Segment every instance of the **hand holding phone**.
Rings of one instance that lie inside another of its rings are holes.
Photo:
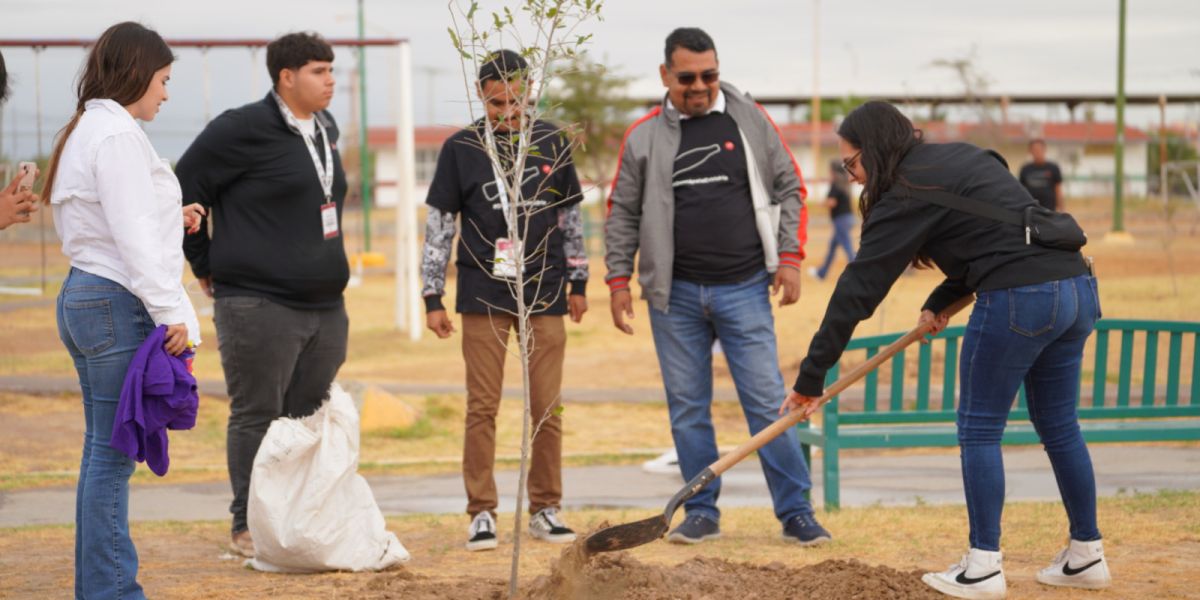
[[[17,190],[19,192],[27,192],[32,191],[38,172],[36,163],[30,162],[20,162],[18,166],[18,177],[20,180]]]

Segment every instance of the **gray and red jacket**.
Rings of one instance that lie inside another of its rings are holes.
[[[674,193],[672,183],[674,164],[681,138],[679,113],[666,109],[664,103],[631,125],[623,140],[608,202],[605,235],[607,282],[612,292],[627,288],[634,271],[634,256],[638,255],[637,271],[644,298],[660,311],[667,311],[672,280],[674,255]],[[807,194],[800,171],[778,128],[762,107],[730,84],[722,83],[727,112],[738,125],[746,151],[752,198],[767,271],[774,272],[782,265],[799,269],[807,236],[807,212],[803,201]]]

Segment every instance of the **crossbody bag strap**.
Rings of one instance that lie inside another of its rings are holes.
[[[941,190],[908,188],[908,192],[912,197],[951,209],[1002,222],[1024,227],[1026,223],[1023,215],[1008,209]]]

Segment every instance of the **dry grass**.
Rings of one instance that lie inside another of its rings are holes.
[[[854,558],[869,564],[883,564],[899,570],[939,570],[957,559],[966,547],[965,512],[961,506],[920,506],[904,508],[867,507],[824,514],[820,518],[836,536],[833,545],[803,550],[779,541],[778,524],[768,509],[733,509],[723,512],[723,539],[694,547],[680,547],[658,542],[631,551],[644,564],[675,565],[697,555],[763,564],[776,561],[795,568],[834,558]],[[245,570],[238,561],[222,560],[227,533],[225,522],[183,523],[165,522],[133,525],[142,565],[140,579],[150,596],[183,599],[243,597],[310,598],[352,598],[378,578],[396,577],[399,573],[369,574],[338,573],[306,576],[279,576]],[[1200,572],[1191,567],[1200,559],[1200,494],[1176,492],[1102,499],[1098,508],[1115,585],[1104,598],[1139,599],[1200,597]],[[468,555],[461,546],[467,525],[461,515],[416,515],[389,519],[389,525],[415,557],[403,569],[413,575],[447,583],[469,578],[506,579],[511,549],[511,533],[503,533],[500,551]],[[68,593],[72,579],[72,529],[66,526],[0,530],[0,597],[60,597]],[[1065,516],[1057,503],[1011,503],[1004,513],[1006,568],[1011,598],[1094,598],[1096,593],[1047,588],[1035,583],[1032,575],[1049,561],[1065,541]],[[545,574],[561,548],[541,543],[524,544],[523,581]],[[647,517],[644,511],[580,511],[567,516],[580,531],[595,528],[604,522],[617,523]],[[501,516],[501,529],[511,528],[511,514]]]
[[[0,448],[0,490],[40,486],[69,484],[75,480],[83,431],[82,413],[77,396],[33,396],[0,392],[0,439],[8,440]],[[458,472],[463,442],[464,401],[456,396],[401,397],[421,411],[422,417],[409,428],[364,431],[361,443],[361,469],[367,473],[424,474],[439,472]],[[660,404],[582,403],[565,408],[563,449],[567,465],[614,464],[644,460],[672,444],[665,410]],[[143,483],[178,483],[226,478],[225,434],[229,408],[226,400],[203,396],[195,429],[171,434],[171,474],[161,479],[139,467],[133,480]],[[498,418],[497,454],[502,468],[519,458],[520,411],[519,400],[505,399]],[[721,445],[734,445],[744,440],[745,426],[738,407],[730,403],[718,403],[713,411]],[[39,431],[39,435],[29,436],[28,431]]]
[[[1107,317],[1195,320],[1194,299],[1200,295],[1200,238],[1189,233],[1198,216],[1194,208],[1176,209],[1173,234],[1159,204],[1131,203],[1127,224],[1138,240],[1132,247],[1107,244],[1098,233],[1088,248],[1100,267],[1102,301]],[[439,340],[428,336],[414,344],[392,328],[393,280],[387,275],[368,275],[362,286],[347,290],[351,323],[350,355],[339,377],[344,380],[462,385],[463,371],[459,339]],[[82,429],[77,396],[43,398],[0,394],[0,436],[9,441],[0,450],[0,489],[72,482]],[[565,388],[660,390],[661,383],[644,304],[637,304],[636,336],[625,336],[611,327],[607,292],[601,281],[604,271],[598,252],[593,252],[593,282],[589,289],[590,311],[582,325],[568,324],[569,343],[564,378]],[[564,448],[568,464],[632,462],[671,444],[663,406],[613,403],[567,405]],[[422,473],[455,470],[461,450],[463,400],[460,395],[404,398],[425,411],[426,418],[409,431],[363,435],[363,469],[371,472]],[[56,335],[52,298],[40,302],[21,297],[0,296],[0,355],[0,375],[73,376],[73,368]],[[196,430],[172,437],[173,481],[224,478],[224,432],[228,409],[224,401],[205,397]],[[833,283],[805,279],[801,304],[776,311],[781,364],[786,378],[792,377],[833,289]],[[874,317],[859,327],[858,336],[908,329],[927,291],[939,281],[934,273],[922,272],[901,278]],[[0,258],[0,282],[36,274],[37,247],[6,240]],[[222,377],[211,318],[201,318],[206,345],[199,353],[195,368],[202,379],[218,379]],[[736,408],[718,402],[714,409],[720,444],[735,444],[744,439],[745,426]],[[503,458],[517,455],[518,409],[507,400],[500,416],[498,454]],[[1107,203],[1092,201],[1071,204],[1089,231],[1103,232],[1107,225]],[[815,208],[809,249],[814,261],[822,258],[830,230],[820,210]],[[715,360],[715,387],[730,390],[733,385],[723,360]],[[66,268],[60,253],[50,252],[51,281],[57,281]],[[515,361],[510,361],[505,377],[510,386],[520,383]],[[379,238],[376,247],[390,249],[388,238]],[[1166,360],[1160,360],[1160,382],[1165,380]],[[890,365],[884,365],[879,380],[888,380]],[[195,298],[202,311],[210,305],[205,298]],[[1190,343],[1182,362],[1191,364]],[[358,241],[351,235],[347,241],[352,249]],[[39,436],[24,435],[36,426]]]

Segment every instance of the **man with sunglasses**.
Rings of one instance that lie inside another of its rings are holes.
[[[766,112],[746,95],[721,80],[714,41],[700,28],[679,28],[668,35],[660,74],[667,91],[663,104],[633,124],[625,135],[609,202],[605,232],[607,276],[614,326],[629,335],[634,329],[625,321],[634,317],[630,280],[637,254],[639,283],[649,305],[650,323],[667,396],[673,437],[683,477],[688,481],[719,458],[711,416],[713,339],[721,342],[751,434],[773,423],[778,402],[787,390],[779,369],[770,296],[782,290],[781,307],[798,302],[806,233],[805,188],[797,165]],[[808,469],[793,431],[787,432],[758,451],[785,540],[812,546],[832,539],[816,520],[805,493],[811,486]],[[717,479],[685,504],[687,518],[667,537],[671,542],[693,544],[720,536]]]

